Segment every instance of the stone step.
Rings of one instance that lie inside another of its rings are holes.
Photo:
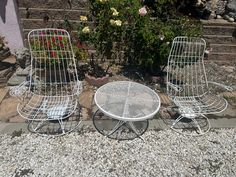
[[[236,31],[236,27],[232,26],[205,26],[204,24],[203,29],[203,34],[206,35],[222,35],[231,36],[235,36]]]
[[[18,0],[17,3],[18,3],[18,7],[29,8],[46,8],[63,9],[76,9],[87,8],[89,4],[89,0],[69,0],[71,1],[65,0],[36,0],[38,1],[32,0]]]
[[[210,48],[211,48],[213,53],[236,53],[236,44],[210,44]]]
[[[215,34],[217,35],[203,35],[203,37],[206,41],[207,43],[212,44],[236,44],[236,38],[234,37],[232,37],[232,35],[227,36],[225,35],[219,35]]]
[[[236,62],[236,53],[222,53],[210,52],[208,58],[209,60],[222,61],[232,62]]]
[[[228,20],[220,19],[212,19],[210,20],[200,20],[204,27],[205,26],[231,26],[232,28],[232,26],[236,27],[236,23],[232,23],[227,21]]]
[[[76,30],[81,23],[79,20],[69,20],[69,23],[66,23],[65,20],[50,20],[46,21],[42,19],[28,19],[22,18],[21,21],[24,30],[25,29],[32,29],[49,28],[53,28],[51,27],[58,28],[65,28],[63,29],[70,28],[72,30]],[[89,27],[90,26],[93,26],[93,24],[92,22],[88,22]]]
[[[39,8],[28,8],[30,9],[24,8],[19,8],[19,12],[20,18],[35,19],[43,19],[56,20],[68,19],[73,20],[79,20],[81,15],[85,16],[89,16],[89,11],[85,9],[74,10],[66,9],[57,9]]]

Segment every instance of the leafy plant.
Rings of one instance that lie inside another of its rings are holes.
[[[75,57],[76,60],[83,61],[87,61],[88,57],[89,57],[88,54],[87,50],[82,47],[78,41],[77,45],[75,45],[73,46],[73,50]]]

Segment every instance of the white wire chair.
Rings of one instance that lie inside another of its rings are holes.
[[[212,94],[207,84],[212,83],[224,87],[224,85],[213,82],[208,82],[204,65],[204,54],[206,46],[205,40],[201,38],[187,37],[176,37],[173,41],[170,53],[169,54],[167,69],[167,93],[170,98],[178,108],[179,116],[174,122],[171,127],[173,129],[184,134],[189,135],[202,135],[206,133],[210,130],[210,123],[208,119],[205,115],[208,114],[214,114],[219,113],[223,111],[227,108],[228,103],[225,99],[214,94]],[[176,125],[180,125],[186,118],[190,122],[194,124],[198,134],[184,132]],[[205,120],[204,123],[199,120]],[[226,89],[230,89],[229,87],[225,87]]]
[[[69,33],[65,30],[61,29],[36,29],[29,32],[28,39],[31,55],[31,69],[30,74],[27,80],[19,86],[14,88],[10,91],[11,95],[20,96],[22,101],[17,105],[17,110],[20,116],[29,120],[28,129],[31,131],[42,134],[63,135],[75,129],[79,125],[78,114],[77,110],[79,106],[77,100],[77,96],[82,92],[82,85],[78,78],[77,70],[72,47]],[[73,114],[78,116],[72,116]]]

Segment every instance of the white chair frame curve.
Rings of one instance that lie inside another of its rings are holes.
[[[80,122],[67,126],[69,117],[74,113],[79,106],[77,99],[82,91],[82,82],[79,81],[75,59],[69,33],[63,29],[46,28],[44,29],[34,29],[28,33],[28,41],[31,57],[30,73],[26,81],[17,87],[12,88],[10,92],[11,94],[20,98],[21,102],[18,104],[17,109],[19,115],[29,121],[30,130],[39,134],[39,129],[49,122],[56,122],[59,126],[57,132],[53,132],[53,135],[63,135],[72,131],[78,126]]]
[[[175,38],[174,38],[171,49],[169,54],[167,68],[167,93],[169,97],[174,103],[178,107],[179,116],[173,123],[171,127],[174,130],[180,133],[187,135],[202,135],[206,133],[210,130],[210,123],[206,115],[209,114],[214,114],[222,112],[226,109],[228,104],[225,99],[216,95],[210,91],[208,83],[214,84],[218,86],[222,86],[227,89],[224,85],[213,82],[207,81],[207,75],[205,70],[204,61],[204,55],[206,47],[206,43],[204,39],[197,37],[192,37],[180,36]],[[176,127],[185,118],[190,119],[190,121],[196,125],[197,130],[197,134],[185,133]],[[198,122],[199,119],[204,119],[206,124],[207,129],[203,130]]]

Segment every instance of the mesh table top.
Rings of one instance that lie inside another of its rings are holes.
[[[125,121],[139,121],[151,118],[157,113],[160,107],[160,99],[156,92],[144,85],[138,83],[127,81],[117,81],[115,82],[111,82],[102,86],[96,91],[94,99],[95,103],[102,112],[108,116],[117,119]]]

